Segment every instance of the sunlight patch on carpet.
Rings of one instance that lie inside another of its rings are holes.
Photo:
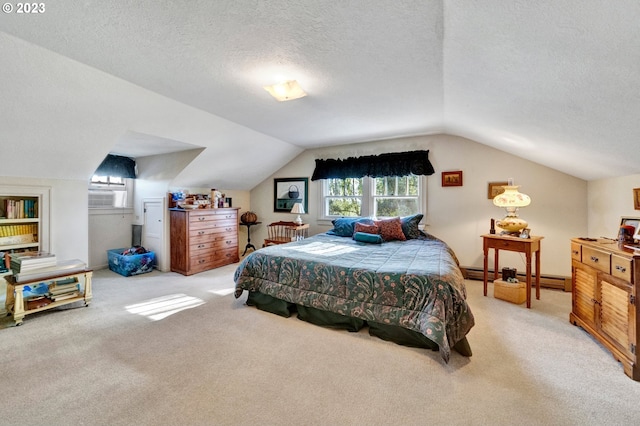
[[[183,294],[174,294],[152,299],[144,302],[124,307],[128,312],[146,317],[155,321],[163,319],[171,315],[184,310],[194,308],[206,303],[201,299]]]

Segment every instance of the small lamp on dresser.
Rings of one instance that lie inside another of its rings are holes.
[[[301,225],[303,221],[300,215],[305,213],[304,207],[303,207],[302,203],[295,203],[290,213],[297,214],[297,216],[295,220],[294,221],[297,225]]]

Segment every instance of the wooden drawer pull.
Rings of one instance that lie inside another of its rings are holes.
[[[595,263],[597,263],[599,260],[599,258],[595,256],[591,256],[591,261]]]

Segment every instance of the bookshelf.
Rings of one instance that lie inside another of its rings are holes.
[[[4,253],[27,251],[49,251],[49,243],[50,187],[10,185],[0,185],[0,251],[2,255],[0,260],[4,260]],[[9,274],[5,269],[0,267],[0,277]],[[0,265],[4,265],[3,261]]]

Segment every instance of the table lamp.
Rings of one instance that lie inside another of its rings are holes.
[[[506,190],[502,193],[497,195],[493,200],[494,205],[505,208],[508,214],[503,219],[496,222],[497,226],[503,229],[502,234],[508,234],[519,235],[522,230],[528,227],[528,223],[524,220],[519,218],[517,212],[518,208],[527,206],[530,204],[531,200],[529,196],[518,191],[519,186],[513,184],[513,179],[508,179],[509,184],[502,187]]]
[[[293,221],[298,225],[302,225],[302,220],[300,214],[304,214],[305,212],[302,203],[295,203],[290,213],[297,214],[297,218]]]

